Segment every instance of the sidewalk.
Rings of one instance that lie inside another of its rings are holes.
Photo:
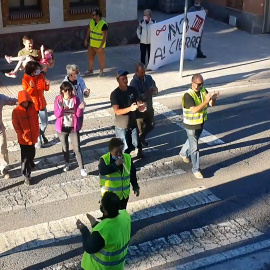
[[[194,61],[186,61],[184,68],[184,78],[180,80],[178,73],[179,67],[179,61],[163,67],[156,71],[149,72],[157,82],[161,95],[178,92],[187,88],[190,84],[191,76],[195,73],[202,73],[206,82],[206,86],[230,86],[247,85],[247,90],[251,84],[264,82],[270,85],[270,53],[269,49],[270,39],[270,35],[252,35],[214,20],[208,18],[205,27],[202,43],[203,52],[207,55],[207,59],[197,59]],[[104,98],[109,99],[110,94],[117,86],[115,78],[115,74],[118,69],[127,69],[130,73],[129,80],[132,78],[136,63],[139,59],[139,44],[106,48],[106,66],[105,75],[102,79],[98,77],[98,66],[96,61],[94,75],[85,78],[86,84],[91,90],[91,94],[92,98]],[[55,97],[58,93],[60,84],[66,74],[65,65],[71,63],[79,65],[82,75],[87,68],[87,50],[82,51],[57,53],[55,67],[48,71],[47,79],[51,80],[51,87],[50,91],[45,93],[48,103],[52,103]],[[21,79],[24,73],[20,72],[17,78],[15,79],[5,77],[4,72],[14,67],[6,63],[5,59],[0,59],[0,89],[0,93],[10,96],[16,97],[19,90],[21,90]],[[155,11],[154,14],[158,21],[166,19],[173,16]]]

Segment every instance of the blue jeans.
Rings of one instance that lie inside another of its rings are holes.
[[[200,171],[199,156],[198,141],[200,136],[202,132],[202,129],[194,130],[186,129],[188,139],[187,139],[180,152],[180,155],[186,157],[190,157],[192,162],[193,167],[192,168],[192,172],[195,173],[199,171]]]
[[[44,136],[46,128],[47,128],[48,122],[48,116],[47,109],[45,108],[42,110],[38,111],[39,116],[40,120],[40,131],[39,140],[41,140],[41,137]]]
[[[123,151],[126,153],[129,153],[136,148],[138,148],[138,135],[137,128],[129,129],[125,128],[121,128],[115,127],[115,131],[116,137],[120,138],[123,142],[124,143],[124,147]]]

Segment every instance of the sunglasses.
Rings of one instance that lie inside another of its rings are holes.
[[[192,82],[194,83],[198,86],[201,87],[199,86],[203,86],[204,83],[200,83]]]
[[[63,89],[63,90],[65,93],[69,91],[69,89]]]

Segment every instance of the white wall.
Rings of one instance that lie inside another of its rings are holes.
[[[10,25],[3,28],[2,15],[2,11],[0,10],[0,34],[4,34],[20,32],[34,31],[43,30],[63,28],[67,27],[80,26],[86,26],[89,21],[88,19],[84,20],[64,21],[63,8],[63,0],[49,0],[50,12],[50,23],[44,24],[31,24],[16,26],[18,25]],[[109,23],[122,21],[137,20],[137,6],[138,0],[107,0],[106,5],[107,5],[106,10],[107,14],[105,20]],[[1,9],[1,0],[0,2],[0,7]]]
[[[113,22],[136,20],[138,20],[137,19],[138,0],[106,0],[106,15],[107,21],[108,23]]]

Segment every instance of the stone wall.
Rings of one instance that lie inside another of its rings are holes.
[[[250,9],[250,2],[246,1],[244,4],[243,10],[239,10],[228,8],[224,4],[218,4],[218,0],[204,0],[204,5],[209,11],[208,16],[226,23],[230,22],[229,21],[229,15],[237,17],[237,22],[236,26],[240,29],[244,30],[252,34],[257,34],[262,33],[262,31],[264,16],[261,12],[262,6],[261,0],[258,0],[257,5],[259,6],[254,10],[257,12],[251,13],[246,11],[246,9]]]

